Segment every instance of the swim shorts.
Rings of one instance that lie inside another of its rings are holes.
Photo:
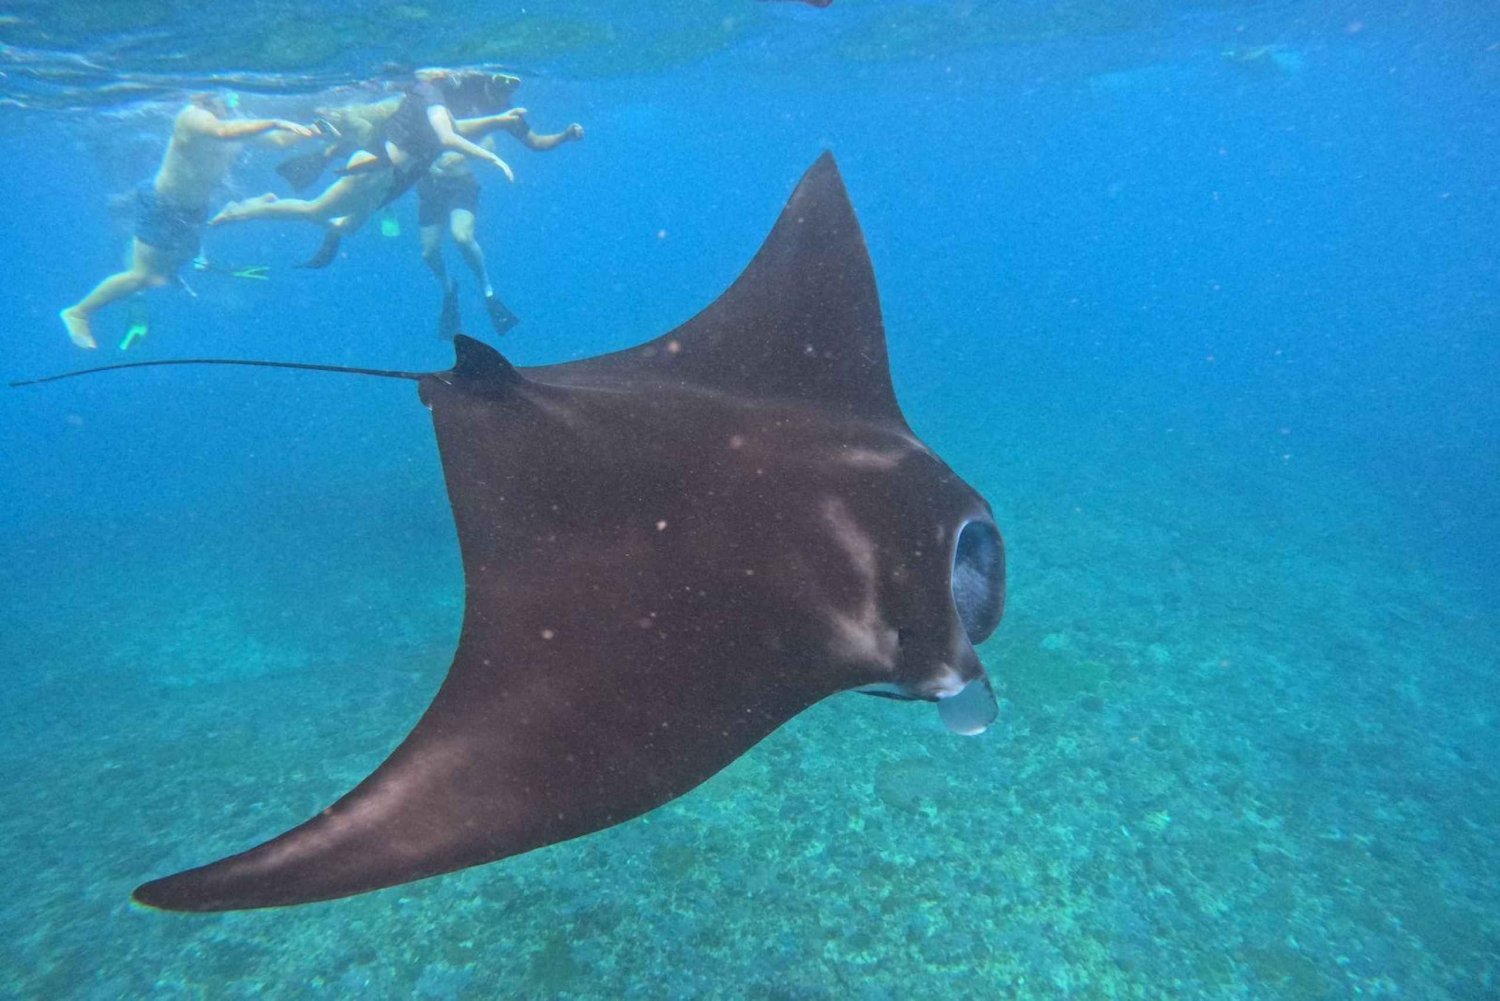
[[[151,183],[145,183],[137,191],[137,215],[135,235],[140,241],[168,254],[190,258],[198,254],[201,244],[201,232],[207,216],[206,208],[191,209],[177,205],[162,197]]]
[[[463,209],[472,213],[476,211],[479,195],[479,184],[472,172],[464,171],[453,175],[429,173],[419,181],[417,187],[419,200],[418,221],[420,226],[443,225],[453,210]]]

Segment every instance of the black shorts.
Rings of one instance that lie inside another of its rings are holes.
[[[445,224],[453,210],[463,209],[472,213],[476,211],[479,197],[479,183],[471,172],[465,171],[455,175],[427,174],[417,183],[418,201],[418,221],[420,226],[432,226]]]
[[[153,183],[147,182],[137,189],[137,216],[134,234],[138,240],[174,257],[181,258],[184,262],[198,254],[200,248],[201,232],[207,216],[206,208],[190,209],[176,205],[165,199],[156,191]]]

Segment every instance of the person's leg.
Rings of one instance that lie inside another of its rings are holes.
[[[479,282],[485,296],[490,297],[495,294],[487,273],[484,253],[475,236],[475,216],[472,210],[461,208],[454,208],[450,213],[449,221],[451,234],[460,253]]]
[[[456,282],[448,275],[442,252],[443,226],[448,209],[448,188],[432,174],[425,174],[416,186],[418,197],[418,220],[423,260],[439,282],[442,289],[442,298],[437,328],[440,339],[450,340],[461,331],[462,325]]]
[[[388,168],[344,177],[331,185],[315,199],[279,198],[273,193],[229,204],[208,222],[210,226],[260,219],[272,219],[302,221],[323,225],[336,218],[349,214],[352,207],[363,205],[374,188],[389,183],[390,175]]]
[[[444,217],[447,209],[447,200],[442,186],[432,174],[426,174],[415,185],[418,198],[418,207],[417,211],[422,258],[446,292],[451,284],[447,274],[441,247]]]
[[[342,239],[358,231],[366,223],[373,213],[372,200],[366,198],[357,200],[355,208],[344,215],[328,219],[324,227],[324,237],[318,249],[312,257],[296,266],[305,269],[321,269],[332,263],[338,257]]]
[[[443,230],[439,224],[423,224],[419,229],[422,259],[444,289],[448,289],[449,281],[441,248]]]
[[[457,284],[448,276],[441,249],[443,230],[439,223],[420,226],[423,259],[440,284],[443,292],[438,325],[439,338],[451,340],[461,329],[462,324],[458,300]]]
[[[94,312],[120,299],[146,288],[162,286],[170,280],[172,274],[181,262],[138,239],[133,242],[132,263],[129,269],[105,278],[86,296],[76,304],[62,310],[59,314],[72,342],[80,348],[92,349],[98,346],[91,329],[91,317]]]
[[[455,208],[450,215],[451,232],[460,251],[482,285],[486,309],[493,329],[499,336],[506,333],[520,321],[504,304],[495,293],[489,279],[484,254],[474,235],[475,216],[471,209]]]

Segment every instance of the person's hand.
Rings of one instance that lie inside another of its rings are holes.
[[[302,138],[310,138],[318,134],[315,128],[284,120],[273,120],[273,128],[290,132]]]
[[[509,110],[495,117],[495,126],[519,137],[524,137],[529,128],[526,118],[527,109],[518,107]]]
[[[577,123],[572,123],[565,129],[565,133],[569,140],[582,140],[584,137],[584,129],[582,125]]]
[[[491,161],[505,176],[509,182],[514,183],[515,179],[514,174],[510,166],[502,159],[497,155],[491,154]]]

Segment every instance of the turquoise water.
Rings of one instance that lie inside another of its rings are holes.
[[[500,292],[523,321],[500,347],[523,366],[583,357],[655,337],[711,302],[749,260],[799,175],[824,148],[836,153],[877,267],[897,391],[912,427],[994,504],[1010,558],[1007,618],[981,652],[1002,698],[1000,721],[977,739],[949,735],[929,707],[840,695],[804,714],[696,791],[636,822],[489,866],[329,904],[213,916],[161,914],[128,903],[139,882],[246,848],[310,816],[369,774],[420,715],[448,667],[463,605],[459,563],[429,420],[408,385],[287,372],[159,369],[0,392],[1,872],[0,995],[21,997],[824,998],[1493,998],[1500,989],[1499,411],[1500,232],[1500,21],[1491,5],[1249,4],[929,4],[839,0],[830,8],[725,0],[624,17],[603,4],[552,5],[544,14],[491,5],[138,3],[15,5],[0,20],[4,376],[9,380],[119,359],[230,356],[438,370],[452,359],[433,331],[439,292],[417,256],[415,204],[398,205],[399,238],[368,227],[327,272],[293,270],[317,243],[311,227],[250,225],[209,234],[214,260],[271,267],[266,283],[203,274],[142,297],[152,332],[122,357],[128,307],[99,313],[97,356],[71,347],[55,315],[118,264],[129,224],[109,204],[153,172],[182,89],[230,72],[248,113],[292,116],[391,63],[489,61],[514,69],[539,130],[583,122],[586,140],[544,155],[501,144],[518,184],[485,175],[478,227]],[[277,189],[272,154],[247,154],[224,197]],[[471,326],[480,302],[450,246]]]

